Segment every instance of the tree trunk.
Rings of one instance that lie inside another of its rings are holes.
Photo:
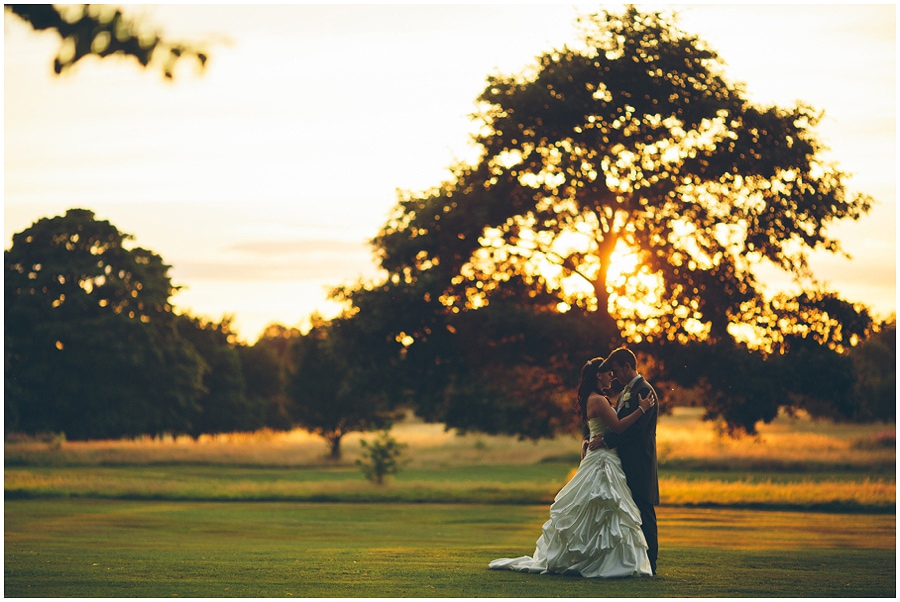
[[[342,434],[336,434],[329,437],[328,440],[330,444],[330,459],[335,460],[341,460],[341,450],[340,445]]]
[[[606,278],[594,282],[594,288],[598,303],[597,318],[601,339],[598,343],[607,343],[606,339],[611,343],[620,340],[621,336],[615,319],[611,314],[609,308],[609,294],[606,288]]]
[[[609,311],[610,295],[607,288],[608,274],[611,262],[611,257],[618,238],[614,234],[609,234],[602,240],[598,241],[598,249],[597,254],[600,264],[600,268],[597,278],[592,283],[597,301],[598,310],[598,317],[600,324],[601,332],[612,339],[618,339],[620,335],[616,321]]]

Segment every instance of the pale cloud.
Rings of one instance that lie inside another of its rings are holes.
[[[358,254],[330,254],[325,258],[316,252],[303,257],[287,260],[258,262],[236,261],[201,262],[188,260],[180,262],[171,271],[172,279],[176,284],[202,281],[209,282],[246,282],[255,284],[284,281],[307,282],[320,282],[324,288],[346,284],[366,276],[366,272],[374,276],[374,269],[366,270],[365,259]]]
[[[333,286],[373,277],[375,270],[371,249],[368,244],[361,242],[321,239],[297,239],[299,240],[248,241],[227,246],[222,251],[209,254],[212,260],[198,261],[187,257],[172,268],[173,277],[185,282],[203,281],[212,282],[234,282],[263,283],[287,281],[306,282],[317,282]]]
[[[358,255],[363,251],[368,252],[368,246],[339,240],[315,239],[303,239],[299,240],[273,241],[249,241],[229,246],[226,250],[264,256],[275,256],[321,254],[338,255],[347,254]]]

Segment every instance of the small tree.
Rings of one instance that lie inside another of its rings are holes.
[[[365,440],[360,440],[367,462],[356,460],[357,465],[361,466],[363,473],[367,479],[379,485],[383,485],[385,476],[398,473],[400,466],[399,458],[407,444],[398,442],[390,435],[390,431],[386,429],[381,433],[380,437],[370,443]]]
[[[292,367],[286,390],[291,403],[290,412],[296,424],[326,439],[329,443],[331,459],[337,460],[341,458],[340,441],[347,433],[386,428],[392,420],[390,404],[384,395],[372,387],[374,377],[367,368],[368,357],[351,334],[342,331],[343,320],[327,322],[314,316],[312,330],[292,343],[290,362]]]

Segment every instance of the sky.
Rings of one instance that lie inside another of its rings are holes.
[[[169,84],[158,69],[140,69],[134,59],[85,59],[61,77],[51,73],[59,42],[51,33],[36,33],[12,15],[4,18],[4,248],[9,248],[12,236],[41,218],[62,215],[69,208],[88,208],[170,264],[173,283],[183,288],[172,297],[177,310],[217,321],[228,315],[241,339],[252,343],[270,322],[304,328],[313,311],[330,318],[339,308],[327,299],[329,289],[378,276],[369,243],[386,221],[401,190],[422,191],[447,179],[449,165],[478,156],[469,142],[475,101],[491,73],[520,73],[542,53],[576,40],[574,17],[598,5],[542,4],[265,5],[126,5],[126,13],[171,38],[206,42],[211,58],[204,73],[185,60]],[[866,303],[880,318],[896,311],[896,7],[892,5],[737,4],[653,5],[638,7],[679,11],[679,27],[704,39],[725,61],[727,78],[744,84],[753,102],[789,106],[801,101],[826,112],[817,132],[830,150],[825,156],[851,175],[848,188],[874,197],[876,206],[864,219],[831,229],[853,259],[817,252],[811,265],[817,277],[848,300]],[[785,276],[771,273],[762,275],[775,290],[790,286]]]

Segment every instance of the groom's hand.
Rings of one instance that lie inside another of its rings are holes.
[[[602,447],[605,447],[605,442],[603,436],[598,435],[591,439],[588,445],[588,449],[593,451]]]
[[[645,396],[641,396],[639,393],[639,405],[643,411],[643,406],[645,402],[649,401],[649,405],[648,409],[653,407],[657,403],[657,399],[654,391],[648,390]]]

